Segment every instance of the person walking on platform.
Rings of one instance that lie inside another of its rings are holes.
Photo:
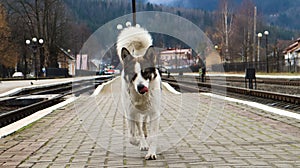
[[[201,68],[200,66],[199,71],[199,77],[201,78],[201,82],[205,82],[205,75],[206,71],[205,67],[203,67]]]

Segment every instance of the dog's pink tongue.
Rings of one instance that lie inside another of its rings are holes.
[[[148,88],[146,86],[140,90],[141,93],[145,93],[148,92]]]

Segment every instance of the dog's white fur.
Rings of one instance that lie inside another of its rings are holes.
[[[132,68],[136,75],[133,81],[127,77],[123,68],[121,75],[122,81],[121,101],[125,112],[125,117],[127,117],[129,132],[130,139],[130,143],[134,145],[139,145],[140,150],[149,150],[144,159],[156,159],[157,157],[156,153],[157,143],[157,139],[159,127],[160,108],[161,98],[161,78],[157,69],[152,73],[150,79],[145,79],[141,73],[143,70],[139,61],[139,60],[143,59],[150,49],[152,45],[152,39],[150,34],[145,29],[137,27],[129,27],[122,30],[119,35],[117,42],[117,51],[124,68],[126,62],[124,62],[124,58],[122,55],[123,50],[127,49],[131,56],[133,56],[135,61]],[[137,85],[142,85],[149,89],[147,92],[143,94],[139,93]],[[149,118],[150,129],[148,134],[146,126],[148,119]]]

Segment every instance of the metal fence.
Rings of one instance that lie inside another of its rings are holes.
[[[271,60],[267,62],[266,61],[262,62],[245,62],[225,63],[212,65],[212,67],[211,71],[222,72],[220,71],[231,72],[245,72],[245,69],[250,68],[255,68],[256,70],[256,72],[264,72],[268,73],[279,72],[289,72],[294,73],[300,72],[300,68],[299,61],[281,60]]]

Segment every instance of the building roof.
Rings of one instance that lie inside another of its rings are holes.
[[[290,53],[296,51],[294,52],[299,52],[300,48],[300,38],[299,38],[296,40],[290,45],[286,48],[285,49],[283,52],[284,53]]]
[[[76,59],[68,52],[62,48],[58,46],[57,46],[61,52],[69,58],[69,59],[74,60]]]

